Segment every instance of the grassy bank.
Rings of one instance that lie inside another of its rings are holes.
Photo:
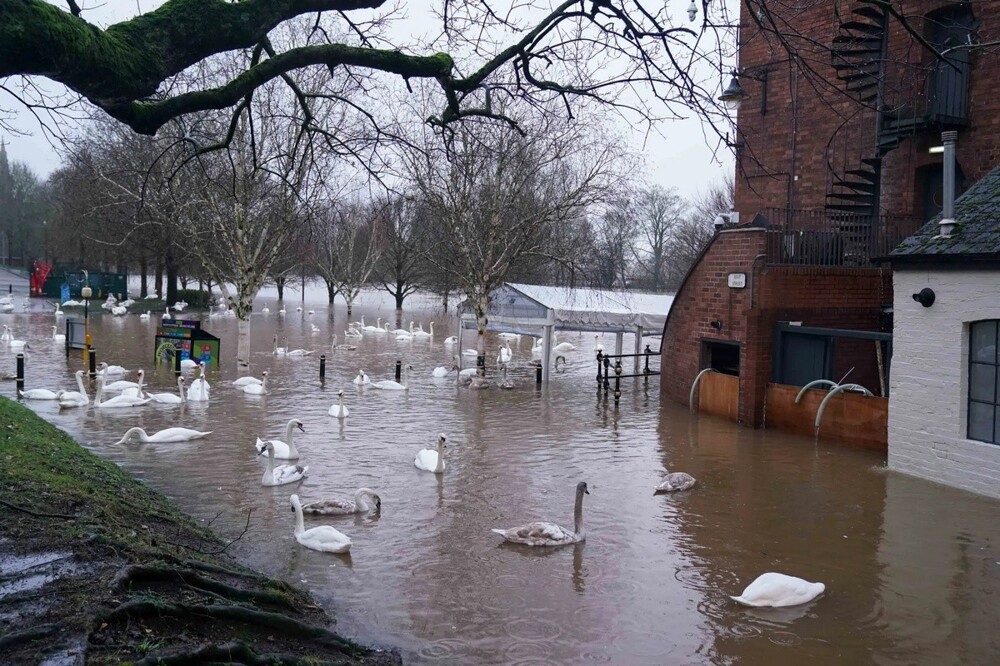
[[[14,402],[0,397],[0,650],[5,664],[36,663],[47,657],[62,657],[78,663],[159,665],[213,663],[274,664],[399,664],[396,656],[354,644],[328,629],[331,620],[303,591],[239,566],[222,552],[225,544],[179,511],[165,498],[114,465],[86,451],[69,436]]]

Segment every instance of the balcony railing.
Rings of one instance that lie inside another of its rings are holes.
[[[831,213],[824,211],[766,209],[758,216],[766,220],[767,250],[767,263],[771,265],[796,265],[866,267],[873,266],[872,259],[885,256],[906,237],[912,235],[923,225],[917,218],[884,215],[873,217]]]

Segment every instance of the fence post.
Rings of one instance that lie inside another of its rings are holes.
[[[180,349],[175,346],[174,350],[173,359],[173,368],[175,376],[175,379],[182,375],[181,362],[181,353]]]
[[[396,360],[395,365],[395,381],[399,383],[401,376],[401,360]]]
[[[543,370],[542,365],[541,361],[536,367],[536,386],[542,386],[542,379],[543,375],[542,374]]]
[[[326,355],[324,354],[320,356],[319,373],[319,377],[321,382],[325,382],[326,362]]]
[[[609,390],[610,386],[609,379],[609,374],[610,360],[606,355],[603,360],[604,373],[603,384],[604,392],[606,395]]]
[[[603,352],[598,350],[597,355],[597,376],[598,390],[599,392],[601,387],[602,373],[602,366]]]
[[[16,390],[19,397],[20,397],[24,390],[25,378],[25,373],[24,354],[19,352],[16,356]]]
[[[622,371],[621,359],[618,359],[615,364],[615,372],[616,376],[614,396],[616,409],[617,408],[621,394],[620,382]]]
[[[96,358],[97,358],[96,351],[92,346],[87,346],[89,361],[88,359],[89,367],[88,369],[89,373],[89,378],[94,379],[97,373],[96,369],[97,365]]]

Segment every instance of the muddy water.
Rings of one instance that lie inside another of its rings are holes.
[[[294,312],[294,300],[286,317],[254,316],[254,371],[270,370],[270,395],[246,396],[228,385],[236,375],[232,362],[211,374],[212,401],[182,408],[162,405],[130,410],[65,410],[37,401],[32,407],[98,453],[127,467],[230,539],[239,535],[250,511],[252,527],[230,550],[251,565],[307,586],[338,615],[340,630],[361,640],[398,646],[408,663],[615,664],[727,663],[990,663],[1000,651],[1000,527],[998,503],[883,471],[881,457],[772,433],[751,432],[712,418],[691,418],[681,406],[660,405],[658,388],[628,383],[619,412],[594,397],[591,336],[562,335],[579,347],[545,393],[534,389],[528,338],[515,345],[515,390],[469,391],[430,376],[433,366],[451,365],[451,351],[441,343],[454,324],[431,309],[406,311],[404,321],[437,319],[435,340],[398,343],[390,336],[366,336],[353,352],[329,350],[332,330],[342,335],[346,314],[317,303],[314,317]],[[306,501],[363,487],[376,488],[384,504],[381,518],[325,518],[355,542],[349,558],[313,552],[296,544],[288,498],[295,491]],[[92,324],[101,358],[133,369],[144,366],[156,390],[171,390],[171,373],[150,368],[155,323],[101,317]],[[583,510],[588,539],[581,545],[541,551],[503,544],[488,530],[543,518],[571,526],[574,485],[584,479],[591,489]],[[745,610],[729,600],[758,574],[772,569],[827,583],[827,594],[810,605],[782,610]],[[69,388],[79,363],[46,340],[48,314],[6,316],[35,349],[29,361],[29,387]],[[300,418],[308,431],[295,438],[310,476],[298,485],[261,488],[263,461],[253,454],[255,436],[281,437],[287,419]],[[215,431],[210,438],[192,443],[115,446],[114,442],[133,424],[152,430],[178,425]],[[376,380],[390,377],[397,357],[415,367],[407,393],[360,390],[350,382],[361,366]],[[432,444],[440,431],[450,438],[446,473],[439,477],[413,468],[415,451]],[[274,331],[296,347],[328,352],[327,380],[319,383],[317,357],[275,359],[269,352]],[[696,475],[698,488],[679,496],[653,496],[652,489],[667,468]],[[204,323],[233,358],[235,320],[211,319]],[[354,315],[392,316],[391,306],[370,295]],[[351,413],[343,423],[325,413],[342,387]],[[0,350],[0,371],[13,371],[13,356]],[[14,383],[1,382],[0,393],[11,396]]]

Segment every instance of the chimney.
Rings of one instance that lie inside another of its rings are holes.
[[[943,203],[942,218],[939,224],[939,238],[949,238],[957,223],[954,217],[955,187],[955,148],[958,131],[946,131],[941,133],[944,148],[943,159]]]

